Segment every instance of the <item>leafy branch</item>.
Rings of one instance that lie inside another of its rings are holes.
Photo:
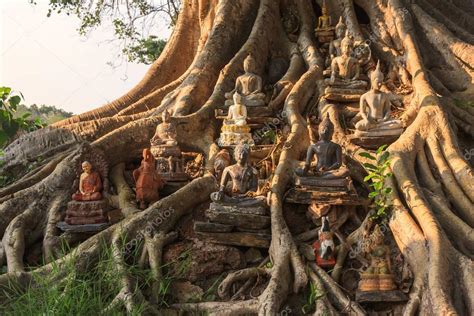
[[[388,171],[390,167],[390,153],[384,149],[386,149],[387,145],[383,145],[376,150],[376,155],[366,152],[360,153],[359,155],[372,161],[373,163],[369,162],[363,164],[368,174],[364,179],[372,189],[368,196],[370,199],[374,199],[376,213],[373,215],[373,219],[383,218],[387,216],[387,212],[392,207],[391,198],[392,188],[386,185],[386,180],[392,176],[392,173]]]

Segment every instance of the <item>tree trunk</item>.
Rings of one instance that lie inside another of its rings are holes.
[[[12,279],[25,286],[32,281],[31,272],[25,272],[23,259],[25,251],[38,241],[43,239],[43,256],[55,254],[60,241],[54,225],[69,199],[75,179],[77,164],[90,154],[100,157],[114,170],[110,177],[117,189],[119,203],[127,217],[122,222],[80,244],[77,251],[56,260],[59,265],[75,259],[77,270],[85,269],[98,258],[104,239],[114,250],[114,261],[119,267],[126,264],[121,254],[119,240],[124,232],[130,240],[140,234],[145,224],[154,220],[167,208],[174,208],[173,218],[147,239],[150,265],[159,279],[162,248],[170,238],[169,234],[180,217],[191,211],[194,206],[207,201],[216,184],[210,173],[217,146],[213,141],[218,137],[219,127],[213,111],[225,101],[224,93],[232,90],[237,76],[241,74],[243,59],[251,52],[262,72],[273,57],[284,57],[290,66],[279,82],[284,88],[280,97],[279,110],[286,113],[285,141],[272,178],[270,193],[272,242],[269,251],[272,268],[268,270],[251,270],[237,276],[230,274],[223,288],[242,277],[253,278],[261,272],[270,279],[260,297],[246,301],[210,302],[176,305],[178,309],[210,312],[216,314],[242,314],[277,315],[290,295],[302,293],[309,279],[331,295],[317,301],[318,308],[331,312],[341,312],[349,303],[354,314],[365,314],[363,308],[349,299],[338,287],[334,280],[317,269],[308,273],[303,258],[283,216],[283,199],[297,161],[309,143],[305,118],[322,92],[324,60],[313,36],[321,1],[295,0],[185,0],[176,27],[164,52],[137,86],[120,98],[99,108],[57,123],[50,127],[24,136],[6,148],[2,173],[19,175],[15,181],[0,190],[0,233],[3,237],[0,249],[0,265],[7,264],[9,272],[0,276],[0,286],[7,286]],[[357,41],[369,39],[373,53],[384,64],[400,64],[401,80],[412,88],[412,92],[404,97],[403,122],[406,128],[401,137],[388,147],[391,157],[393,204],[389,225],[399,249],[414,275],[414,281],[403,314],[465,315],[474,309],[474,277],[472,261],[474,250],[474,175],[457,141],[460,134],[464,143],[472,143],[474,111],[471,107],[458,107],[456,102],[473,98],[473,41],[471,17],[474,9],[469,1],[383,0],[339,0],[330,2],[330,11],[342,15]],[[141,150],[147,147],[164,109],[171,111],[178,126],[178,140],[183,150],[204,153],[208,173],[140,213],[129,201],[133,194],[121,177],[122,164],[140,157]],[[318,102],[319,115],[328,113],[336,128],[334,140],[341,145],[354,166],[352,177],[360,182],[363,158],[357,154],[365,150],[351,143],[339,119],[344,113],[337,105]],[[128,299],[127,292],[144,301],[148,300],[131,285],[132,276],[123,276],[123,287],[113,304],[122,303],[128,310],[137,301]],[[299,23],[298,33],[288,35],[282,22],[291,10]],[[36,268],[37,273],[51,272],[51,264]],[[23,168],[34,161],[39,165],[28,173]],[[347,242],[354,243],[362,232],[358,230]],[[364,25],[364,14],[371,20]],[[343,255],[338,265],[345,264]],[[150,311],[159,313],[152,305]]]

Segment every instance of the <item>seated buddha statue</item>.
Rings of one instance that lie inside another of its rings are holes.
[[[162,123],[157,126],[155,134],[150,141],[152,146],[158,146],[162,145],[169,146],[177,146],[177,140],[176,142],[177,134],[176,128],[174,124],[170,122],[170,113],[166,110],[162,112]]]
[[[347,31],[347,27],[343,20],[342,16],[341,16],[338,23],[335,28],[336,39],[335,37],[335,39],[331,41],[329,48],[329,57],[332,61],[335,57],[343,55],[342,54],[341,47],[341,43]]]
[[[360,79],[360,67],[359,62],[356,58],[352,57],[353,47],[354,43],[351,35],[347,31],[345,36],[340,43],[340,55],[333,58],[331,62],[331,74],[330,78],[325,80],[329,87],[347,89],[366,89],[368,83],[365,81]]]
[[[133,171],[133,177],[136,184],[136,199],[139,203],[140,209],[144,209],[149,205],[159,200],[159,190],[162,189],[165,183],[157,171],[155,166],[156,162],[149,149],[147,148],[143,150],[143,158],[141,164],[139,168]]]
[[[256,72],[256,62],[252,55],[248,55],[244,61],[244,65],[243,63],[245,73],[237,78],[235,86],[235,89],[225,94],[226,100],[225,104],[228,106],[234,104],[233,98],[235,93],[239,93],[242,97],[242,101],[245,106],[265,106],[266,102],[265,101],[266,96],[263,90],[263,85],[262,78]]]
[[[384,244],[384,236],[379,225],[376,225],[372,233],[368,238],[364,251],[365,255],[369,261],[369,266],[365,271],[361,273],[358,289],[360,291],[388,291],[396,289],[394,278],[392,272],[390,256],[390,248]]]
[[[103,187],[101,178],[98,172],[94,171],[91,163],[85,160],[82,164],[82,168],[83,172],[80,176],[79,181],[79,190],[72,195],[72,199],[76,201],[97,201],[102,199],[102,195],[101,192]]]
[[[362,119],[355,124],[356,131],[355,136],[372,136],[399,135],[403,131],[401,122],[398,120],[391,117],[391,104],[390,95],[380,90],[384,80],[384,76],[380,69],[380,60],[371,75],[371,89],[361,96],[359,113]]]
[[[150,150],[157,162],[157,170],[165,181],[178,181],[187,179],[187,176],[183,170],[183,158],[181,150],[178,145],[176,124],[171,121],[171,114],[166,110],[162,112],[162,122],[157,126],[156,131],[150,142],[151,146]]]
[[[349,171],[343,163],[342,150],[341,146],[331,141],[334,130],[334,126],[330,120],[328,114],[319,126],[319,141],[309,146],[307,152],[305,164],[302,171],[298,170],[297,173],[301,176],[308,176],[308,175],[324,179],[338,179],[347,177],[349,175]],[[311,163],[314,157],[316,158],[316,165],[311,169]]]
[[[249,164],[250,152],[250,145],[241,143],[234,148],[234,156],[236,163],[225,168],[222,174],[221,178],[219,191],[212,193],[211,198],[215,203],[234,204],[242,204],[251,205],[257,203],[261,203],[261,199],[248,196],[252,192],[256,192],[258,188],[258,171]],[[232,183],[231,192],[226,192],[226,186],[230,180]]]
[[[322,43],[327,43],[333,40],[334,36],[334,28],[332,24],[332,19],[328,12],[327,1],[323,0],[322,9],[322,13],[320,17],[318,17],[318,23],[315,32],[319,42]]]
[[[236,145],[242,142],[246,142],[251,145],[255,144],[254,143],[252,136],[250,132],[250,128],[247,124],[247,109],[243,102],[245,101],[242,96],[237,92],[235,92],[233,98],[234,104],[229,107],[228,115],[224,120],[219,141],[219,146],[231,146]]]

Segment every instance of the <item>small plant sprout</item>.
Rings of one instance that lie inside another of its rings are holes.
[[[372,217],[374,219],[385,218],[389,209],[391,208],[391,198],[392,188],[386,185],[386,179],[390,178],[393,174],[389,172],[390,164],[390,153],[386,149],[387,145],[383,145],[377,149],[375,155],[367,152],[360,153],[361,156],[372,161],[362,164],[368,173],[368,174],[363,180],[369,184],[373,191],[369,193],[368,197],[374,201],[376,213]]]

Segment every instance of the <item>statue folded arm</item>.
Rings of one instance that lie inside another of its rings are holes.
[[[304,174],[306,174],[309,170],[311,163],[312,159],[315,155],[316,152],[315,151],[314,146],[309,146],[306,157],[305,164],[303,171]]]
[[[328,169],[329,170],[335,170],[340,168],[342,164],[342,150],[340,146],[335,146],[337,147],[335,152],[336,160]]]

